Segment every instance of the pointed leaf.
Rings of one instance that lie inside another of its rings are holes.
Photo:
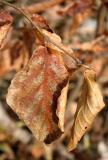
[[[93,121],[97,114],[104,106],[103,99],[98,85],[95,80],[95,75],[94,71],[90,70],[86,70],[84,73],[84,79],[82,93],[80,98],[79,101],[75,117],[74,123],[72,129],[72,135],[69,144],[69,150],[73,150],[76,146],[78,142],[84,134],[88,129],[89,128],[90,128]]]
[[[47,143],[49,143],[61,135],[61,132],[58,126],[58,119],[56,115],[57,101],[57,100],[61,93],[61,90],[66,86],[68,79],[68,73],[65,67],[61,56],[57,54],[53,54],[44,47],[40,46],[36,52],[34,52],[28,64],[23,70],[16,74],[15,78],[13,79],[7,94],[7,102],[12,108],[27,125],[31,130],[38,140],[43,141]]]

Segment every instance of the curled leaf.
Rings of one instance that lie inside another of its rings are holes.
[[[84,79],[82,92],[81,96],[79,100],[77,109],[74,122],[72,129],[72,135],[69,144],[69,150],[73,150],[76,146],[78,142],[84,134],[88,129],[89,128],[90,128],[93,121],[97,114],[104,106],[104,104],[102,96],[98,85],[96,81],[95,80],[95,75],[94,71],[90,70],[86,70],[84,73]]]
[[[44,141],[45,143],[49,143],[56,139],[57,137],[61,135],[61,131],[58,126],[58,119],[56,115],[57,101],[57,100],[61,93],[61,91],[66,85],[68,81],[68,73],[65,67],[61,56],[57,54],[52,54],[46,47],[42,46],[40,46],[36,52],[34,52],[29,62],[25,68],[18,73],[16,75],[14,79],[13,79],[8,91],[7,98],[7,102],[12,108],[27,125],[31,130],[36,138],[41,141]]]
[[[70,71],[72,74],[72,71],[76,70],[78,66],[77,65],[76,61],[72,58],[70,58],[70,56],[66,54],[63,54],[63,50],[67,51],[71,56],[73,54],[73,50],[72,52],[71,48],[68,47],[63,44],[61,39],[57,34],[46,31],[48,30],[43,29],[42,31],[45,36],[46,36],[48,40],[49,40],[51,41],[46,41],[46,46],[53,52],[58,52],[58,54],[62,54],[63,60],[66,67],[69,73]]]
[[[69,86],[69,83],[67,83],[67,85],[62,89],[60,97],[59,96],[58,101],[56,113],[59,119],[59,121],[58,125],[62,132],[64,132],[64,126],[65,112],[67,100],[67,94]]]

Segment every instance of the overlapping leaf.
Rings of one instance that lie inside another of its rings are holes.
[[[97,114],[104,106],[104,104],[102,96],[98,85],[95,80],[95,75],[94,71],[90,70],[86,70],[84,73],[84,80],[83,85],[82,92],[81,96],[79,100],[77,109],[74,122],[72,129],[72,134],[69,145],[69,150],[73,150],[76,146],[78,142],[84,134],[88,129],[89,128],[90,128],[93,121]]]
[[[34,52],[28,64],[23,70],[18,73],[12,81],[12,82],[8,91],[7,100],[7,102],[12,108],[27,125],[31,130],[38,140],[43,141],[47,143],[49,143],[61,135],[61,132],[58,126],[58,119],[56,115],[57,101],[57,100],[61,93],[61,90],[67,85],[68,79],[68,73],[66,69],[62,60],[61,56],[59,55],[55,52],[55,54],[50,52],[46,47],[40,46],[36,52]]]
[[[77,69],[77,67],[78,67],[76,62],[75,59],[71,58],[70,57],[68,54],[64,54],[63,51],[64,50],[68,52],[69,54],[73,56],[73,52],[72,49],[66,46],[62,43],[61,39],[57,34],[49,32],[43,29],[42,31],[43,33],[50,41],[47,42],[46,40],[46,46],[50,49],[51,49],[52,52],[57,52],[58,54],[62,54],[63,60],[66,67],[69,72],[70,70],[72,74],[72,71]]]
[[[62,53],[63,60],[68,71],[72,73],[73,70],[77,69],[77,64],[74,58],[69,58],[71,57],[68,55],[74,56],[73,55],[73,52],[71,48],[68,47],[63,44],[61,39],[60,36],[59,37],[56,33],[55,34],[52,30],[45,19],[43,17],[36,14],[33,14],[32,19],[33,21],[38,27],[42,29],[42,32],[45,37],[46,37],[47,41],[44,41],[45,45],[52,51],[50,52],[57,52],[55,53],[60,54]],[[43,39],[39,34],[37,36],[40,40],[42,45],[43,43]],[[64,50],[69,54],[69,55],[66,54],[64,54]],[[36,33],[37,35],[37,30]]]

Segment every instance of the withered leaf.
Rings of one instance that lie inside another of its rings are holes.
[[[49,143],[61,135],[61,131],[58,126],[58,119],[56,115],[57,101],[57,100],[61,93],[61,91],[66,85],[68,81],[68,73],[65,67],[61,56],[57,54],[52,54],[46,47],[42,46],[40,46],[37,51],[34,52],[27,66],[22,70],[18,73],[17,73],[15,77],[12,81],[8,91],[7,98],[7,102],[12,108],[27,125],[31,130],[37,139],[46,143]]]
[[[53,33],[53,32],[48,23],[46,19],[41,16],[37,14],[33,14],[31,18],[32,18],[32,19],[39,28],[44,29],[48,31]]]
[[[67,85],[62,89],[60,97],[58,99],[57,108],[56,113],[59,119],[59,121],[58,125],[62,132],[64,132],[64,126],[65,114],[67,99],[67,94],[69,86],[69,83],[67,83]]]
[[[50,50],[54,52],[58,52],[58,54],[62,54],[63,60],[68,71],[71,72],[76,69],[77,69],[77,64],[74,58],[70,58],[70,56],[68,56],[73,54],[73,53],[72,49],[68,47],[63,44],[61,39],[60,36],[59,36],[52,31],[47,22],[43,17],[37,14],[33,14],[32,19],[36,24],[36,25],[42,29],[43,30],[41,30],[46,39],[46,41],[44,41],[44,37],[41,35],[37,34],[37,30],[36,33],[36,34],[39,40],[41,45],[44,45],[45,42],[45,44]],[[64,54],[64,50],[68,53],[70,54],[68,55],[66,53]]]
[[[69,150],[73,150],[76,146],[78,142],[87,130],[90,128],[93,121],[97,114],[104,106],[104,104],[102,96],[98,85],[95,80],[95,74],[93,70],[89,70],[87,69],[84,73],[84,80],[83,85],[82,92],[81,96],[79,100],[77,109],[74,122],[72,129],[72,133],[71,138],[69,144]]]
[[[68,47],[63,45],[62,41],[60,37],[60,36],[57,35],[57,34],[46,31],[48,30],[43,29],[42,31],[44,35],[45,35],[48,40],[47,42],[46,40],[46,43],[47,47],[51,48],[55,50],[57,50],[61,52],[64,52],[59,48],[65,49],[63,50],[67,50],[67,52],[71,52],[72,54],[72,50]]]
[[[0,10],[0,48],[5,37],[8,32],[12,22],[12,18],[9,14],[9,13],[4,12],[6,11]]]
[[[63,54],[63,51],[64,50],[66,50],[71,56],[73,53],[73,52],[70,47],[65,46],[62,42],[61,38],[56,34],[55,33],[51,33],[43,29],[42,31],[43,33],[50,41],[48,41],[46,42],[46,46],[53,52],[57,52],[58,54],[62,54],[63,60],[66,67],[68,71],[72,73],[73,70],[77,69],[78,66],[77,65],[76,61],[68,55],[67,54]],[[63,50],[61,50],[60,48],[64,49]],[[51,43],[52,42],[54,43]]]

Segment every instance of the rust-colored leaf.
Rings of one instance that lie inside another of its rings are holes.
[[[53,32],[45,18],[44,18],[41,16],[37,14],[33,14],[32,17],[32,19],[39,28],[44,29],[45,29],[50,32]]]
[[[80,98],[79,101],[75,117],[74,123],[72,129],[72,135],[69,144],[69,150],[73,150],[76,146],[78,142],[87,130],[90,128],[93,121],[97,114],[104,106],[104,104],[102,96],[98,85],[95,80],[95,75],[94,71],[90,70],[86,70],[84,73],[84,79],[82,93]]]
[[[27,125],[31,130],[37,139],[46,143],[49,143],[61,135],[61,132],[58,126],[58,119],[56,115],[57,101],[57,100],[61,93],[61,91],[66,85],[68,81],[68,73],[65,67],[61,56],[57,54],[53,54],[46,48],[42,46],[40,46],[36,52],[34,52],[27,66],[22,70],[18,73],[16,75],[14,79],[13,79],[8,91],[7,98],[7,102],[12,108]]]
[[[12,22],[12,17],[7,13],[2,10],[0,10],[0,48],[5,37],[8,32]]]

